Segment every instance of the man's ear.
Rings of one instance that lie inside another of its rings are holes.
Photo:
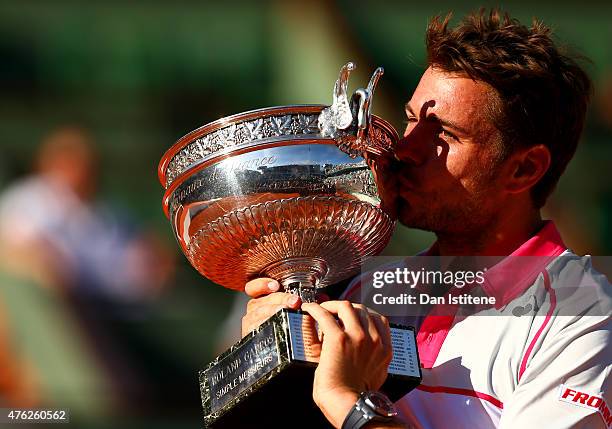
[[[549,149],[541,144],[517,150],[511,155],[506,164],[507,172],[507,181],[504,187],[507,192],[512,193],[519,193],[527,191],[537,183],[547,171],[551,162],[551,155]]]

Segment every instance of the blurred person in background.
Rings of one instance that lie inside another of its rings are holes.
[[[155,300],[173,272],[173,257],[155,235],[129,223],[96,199],[99,159],[91,135],[81,127],[67,126],[55,130],[46,137],[36,155],[34,173],[8,187],[0,197],[0,305],[0,365],[0,403],[23,406],[40,405],[69,406],[74,412],[89,415],[104,414],[121,406],[123,396],[147,390],[146,380],[130,366],[105,323],[109,313],[130,317],[140,315]]]
[[[77,127],[63,127],[52,132],[44,141],[37,155],[35,174],[14,184],[5,191],[0,199],[0,238],[5,248],[10,248],[16,263],[24,262],[31,269],[32,263],[44,265],[57,285],[73,287],[121,301],[150,299],[156,296],[168,277],[171,269],[168,255],[153,235],[136,230],[117,216],[107,207],[95,200],[98,168],[98,157],[90,136],[86,131]]]

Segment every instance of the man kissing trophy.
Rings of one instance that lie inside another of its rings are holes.
[[[243,291],[245,283],[256,277],[276,278],[286,291],[298,295],[303,302],[314,302],[317,290],[355,275],[366,258],[379,254],[391,238],[395,223],[382,204],[370,164],[373,159],[391,157],[398,135],[389,123],[371,114],[372,95],[383,70],[378,67],[367,86],[348,95],[348,78],[355,65],[349,62],[341,70],[334,88],[332,105],[295,105],[267,108],[236,114],[202,126],[179,139],[164,155],[159,165],[159,178],[165,189],[163,206],[180,247],[192,265],[208,279],[227,288]],[[312,381],[320,344],[315,324],[306,312],[282,309],[200,371],[200,385],[206,427],[272,427],[283,424],[285,416],[299,417],[301,423],[314,427],[323,427],[328,424],[312,401]],[[393,354],[383,391],[393,399],[400,397],[420,383],[421,375],[413,328],[391,325]],[[275,411],[265,413],[272,402]]]

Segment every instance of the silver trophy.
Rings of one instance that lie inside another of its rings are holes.
[[[380,207],[380,197],[368,162],[369,158],[391,154],[398,135],[390,124],[371,114],[372,96],[383,69],[376,69],[367,87],[348,95],[348,78],[355,65],[349,62],[341,70],[334,87],[332,105],[292,105],[255,110],[223,118],[196,129],[179,140],[164,155],[159,165],[159,178],[166,191],[163,198],[163,206],[182,250],[192,265],[205,277],[227,288],[243,291],[246,282],[257,277],[270,277],[278,280],[286,291],[299,295],[304,302],[315,301],[316,290],[358,274],[365,258],[381,253],[391,237],[395,222]],[[317,359],[310,350],[312,338],[305,315],[300,312],[282,310],[211,363],[199,374],[206,425],[227,427],[257,409],[267,396],[301,385],[307,408],[311,407],[312,373]],[[390,390],[409,391],[421,378],[413,329],[393,326],[394,361],[390,364]],[[272,427],[275,422],[265,421],[261,426]]]

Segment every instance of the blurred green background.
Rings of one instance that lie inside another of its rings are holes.
[[[537,16],[553,28],[558,38],[593,60],[586,66],[595,83],[595,96],[589,112],[587,127],[577,153],[544,212],[558,223],[568,245],[578,253],[609,255],[612,250],[612,188],[609,177],[612,148],[612,32],[610,3],[508,2],[439,2],[311,1],[209,2],[184,0],[136,2],[17,1],[0,3],[0,191],[32,171],[32,159],[41,140],[54,128],[66,124],[79,124],[92,132],[101,156],[99,198],[125,210],[144,228],[154,231],[177,257],[177,270],[161,294],[132,317],[124,315],[103,317],[105,333],[120,351],[124,374],[133,374],[139,387],[118,398],[108,398],[114,390],[104,387],[111,368],[103,357],[90,352],[86,341],[75,340],[83,328],[64,312],[64,301],[20,278],[0,277],[0,291],[9,339],[17,359],[26,358],[39,373],[43,403],[72,409],[74,427],[200,427],[201,414],[196,374],[218,351],[220,325],[230,310],[233,294],[199,277],[180,254],[161,209],[162,188],[157,180],[157,163],[166,149],[186,132],[225,115],[272,105],[331,102],[331,92],[340,66],[352,59],[359,67],[351,80],[353,87],[364,85],[376,65],[386,67],[375,99],[374,111],[402,130],[404,106],[424,69],[424,30],[431,16],[453,10],[458,17],[481,6],[500,5],[524,23]],[[386,253],[398,255],[415,253],[432,242],[429,234],[400,227]]]

